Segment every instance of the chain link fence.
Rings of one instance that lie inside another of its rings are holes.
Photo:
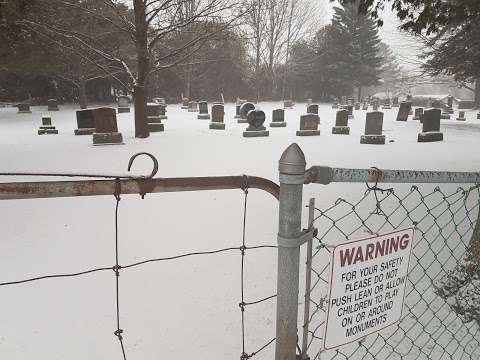
[[[480,184],[458,187],[454,184],[444,184],[440,186],[432,184],[413,185],[409,184],[396,184],[390,188],[364,185],[362,190],[352,192],[347,190],[349,186],[359,190],[359,185],[347,184],[341,187],[350,195],[338,198],[331,204],[321,203],[326,193],[320,192],[310,220],[319,231],[313,241],[311,259],[307,259],[307,286],[306,297],[307,315],[302,324],[304,335],[302,347],[302,359],[327,359],[480,359],[480,318],[478,314],[480,303],[478,298],[480,284],[478,267],[468,263],[469,250],[479,239],[475,227],[479,213],[480,195]],[[415,236],[405,296],[404,311],[400,322],[378,333],[366,337],[354,343],[330,350],[322,350],[322,344],[328,300],[327,290],[329,278],[331,253],[336,244],[411,226],[415,226]],[[311,200],[309,207],[314,206]]]

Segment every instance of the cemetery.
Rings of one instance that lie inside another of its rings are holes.
[[[480,359],[480,156],[480,80],[478,31],[470,26],[480,17],[478,2],[443,2],[441,7],[426,6],[427,0],[328,1],[279,0],[247,6],[228,0],[197,1],[21,0],[0,2],[0,214],[3,219],[0,266],[0,360],[47,359],[84,360],[126,359],[291,360],[475,360]]]

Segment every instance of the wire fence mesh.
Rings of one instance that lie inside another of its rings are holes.
[[[258,299],[249,297],[246,285],[248,281],[252,281],[256,279],[248,278],[246,273],[247,267],[245,259],[250,252],[262,249],[271,249],[275,251],[277,245],[259,245],[253,244],[249,241],[246,233],[249,186],[247,177],[245,175],[245,184],[242,189],[244,194],[241,224],[241,234],[233,235],[240,240],[239,245],[202,251],[185,252],[171,256],[145,258],[135,262],[125,263],[122,259],[119,236],[126,225],[119,220],[119,214],[121,210],[121,191],[119,186],[115,194],[114,217],[114,235],[112,251],[115,263],[111,265],[92,267],[81,271],[49,274],[40,274],[31,277],[19,279],[12,279],[0,281],[0,298],[2,288],[25,284],[32,284],[53,279],[66,278],[76,281],[74,278],[82,277],[89,274],[111,272],[115,280],[114,307],[113,311],[115,323],[112,327],[112,333],[119,341],[119,359],[129,360],[129,351],[128,330],[123,325],[126,315],[122,315],[122,307],[125,303],[121,296],[126,294],[122,288],[121,276],[132,269],[139,269],[147,264],[173,261],[195,257],[221,256],[226,253],[238,253],[240,258],[236,265],[240,267],[239,296],[238,306],[240,313],[241,330],[238,334],[241,351],[237,358],[246,360],[254,357],[271,345],[275,341],[275,337],[255,342],[263,344],[259,347],[248,343],[247,331],[254,332],[255,326],[249,327],[245,316],[247,309],[258,304],[274,301],[276,294]],[[200,328],[201,324],[190,324]],[[192,298],[192,304],[197,300]]]
[[[366,185],[362,191],[338,198],[329,206],[321,206],[321,193],[315,209],[314,225],[318,230],[318,235],[314,238],[311,273],[311,285],[307,291],[310,296],[310,310],[308,319],[304,319],[303,328],[308,330],[307,342],[303,345],[310,359],[476,359],[480,358],[480,318],[478,314],[480,303],[478,298],[480,283],[478,265],[468,266],[470,249],[474,242],[479,243],[476,227],[480,201],[480,185],[457,187],[451,184],[439,186],[428,184],[418,186],[407,184],[398,184],[391,188],[383,188]],[[366,337],[357,342],[331,350],[322,350],[322,344],[328,299],[327,294],[331,254],[335,244],[410,226],[415,226],[415,236],[405,296],[404,311],[400,322],[378,333]]]

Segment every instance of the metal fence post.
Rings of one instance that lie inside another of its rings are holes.
[[[279,215],[278,250],[277,295],[276,336],[276,347],[275,360],[296,360],[299,278],[300,239],[302,235],[301,226],[302,204],[302,195],[306,164],[304,154],[298,145],[294,143],[287,148],[282,155],[279,162],[280,192]]]

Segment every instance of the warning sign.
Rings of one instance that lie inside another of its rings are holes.
[[[414,232],[413,227],[389,233],[337,245],[332,252],[326,325],[324,337],[324,349],[330,349],[356,341],[368,335],[381,330],[399,321],[401,318]]]

